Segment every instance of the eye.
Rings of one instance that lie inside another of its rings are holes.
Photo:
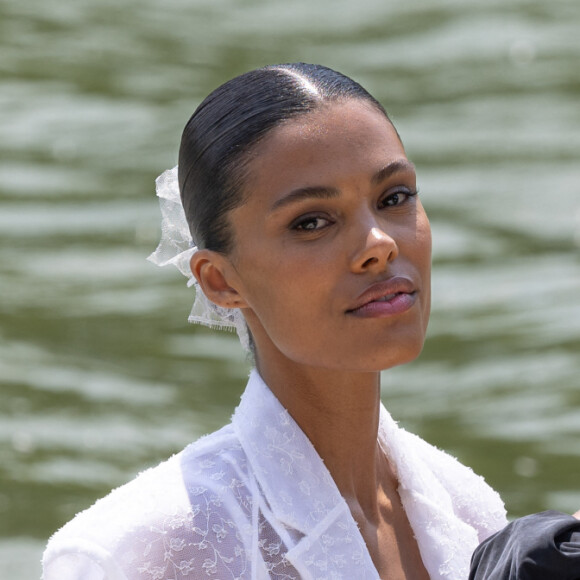
[[[299,218],[292,223],[290,227],[293,230],[305,232],[312,232],[320,230],[330,225],[331,221],[323,216],[304,216]]]
[[[418,190],[410,191],[412,190],[406,190],[402,191],[398,191],[388,194],[379,200],[379,208],[383,209],[383,208],[399,206],[407,202],[410,198],[415,196],[418,194]]]

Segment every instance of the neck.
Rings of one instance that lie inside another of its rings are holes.
[[[355,504],[365,511],[375,512],[379,481],[384,477],[386,461],[378,446],[377,439],[380,409],[380,372],[354,373],[300,366],[291,363],[275,364],[258,360],[257,367],[263,379],[310,440],[327,467],[341,494],[349,504]]]

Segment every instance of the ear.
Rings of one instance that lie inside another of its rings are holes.
[[[207,298],[219,306],[227,308],[244,308],[246,304],[241,297],[236,289],[231,283],[235,284],[235,271],[232,266],[230,260],[222,254],[211,250],[203,249],[194,253],[190,261],[191,270],[201,287]]]

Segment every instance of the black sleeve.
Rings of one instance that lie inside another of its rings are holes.
[[[506,527],[483,542],[477,547],[472,557],[469,580],[580,580],[580,521],[572,516],[554,511],[547,511],[521,518],[510,523]]]

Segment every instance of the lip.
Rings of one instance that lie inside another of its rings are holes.
[[[396,276],[387,280],[376,283],[367,288],[355,301],[352,307],[347,310],[347,314],[352,314],[365,317],[383,317],[401,313],[412,307],[416,300],[417,294],[416,287],[410,279],[403,276]]]

